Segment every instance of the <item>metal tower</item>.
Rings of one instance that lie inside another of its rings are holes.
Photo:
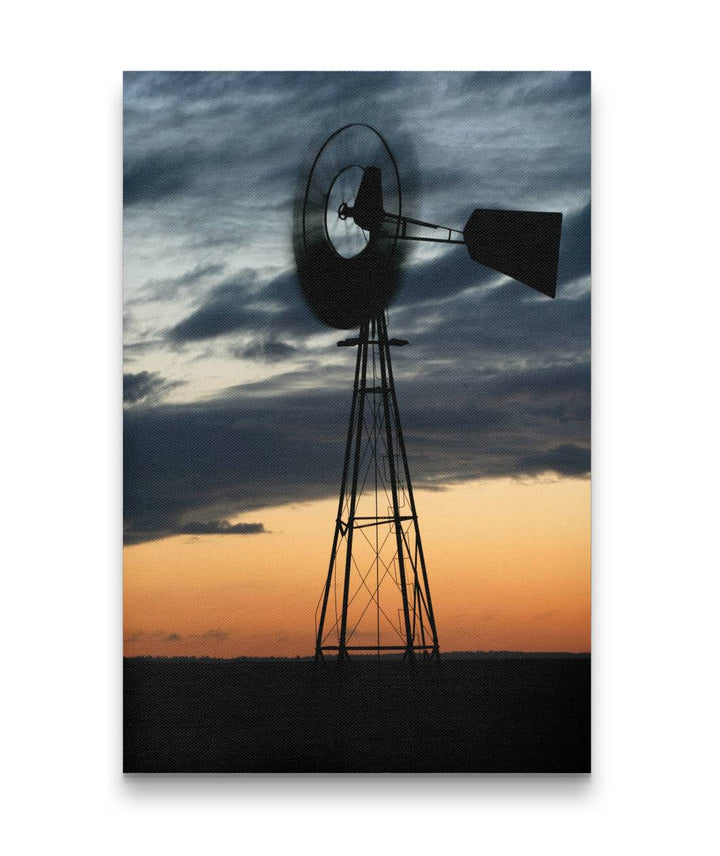
[[[398,408],[390,354],[391,347],[409,344],[404,340],[388,339],[386,315],[382,313],[360,326],[359,337],[338,342],[338,346],[357,347],[357,354],[351,408],[335,529],[326,581],[316,610],[316,660],[332,652],[343,662],[352,652],[401,652],[408,660],[418,655],[439,658],[439,646],[414,496]]]
[[[550,297],[555,297],[562,218],[561,212],[474,209],[462,231],[407,216],[408,193],[403,190],[398,162],[383,136],[370,125],[351,122],[329,135],[303,174],[295,204],[294,247],[298,281],[305,300],[319,321],[340,330],[360,329],[358,337],[337,344],[358,347],[349,427],[334,535],[326,581],[316,610],[316,660],[333,651],[343,663],[351,652],[396,651],[413,660],[416,654],[439,658],[438,639],[391,366],[390,347],[408,343],[388,338],[385,310],[399,286],[402,265],[410,242],[466,246],[471,259],[517,280]]]

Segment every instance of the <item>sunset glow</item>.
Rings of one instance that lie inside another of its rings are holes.
[[[590,481],[582,479],[548,479],[504,479],[473,481],[441,491],[416,491],[442,650],[590,651]],[[326,571],[336,503],[330,500],[280,506],[244,516],[244,520],[262,519],[267,532],[253,535],[176,536],[125,548],[125,655],[130,656],[305,656],[313,653],[313,617]]]

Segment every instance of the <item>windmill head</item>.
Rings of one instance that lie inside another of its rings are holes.
[[[362,178],[353,207],[347,210],[346,215],[353,217],[356,224],[361,228],[372,232],[382,225],[385,215],[383,204],[382,175],[380,169],[375,166],[369,166],[364,169]]]
[[[319,320],[337,329],[349,329],[380,316],[396,292],[408,243],[414,241],[450,245],[466,244],[471,259],[517,280],[550,297],[555,298],[562,218],[562,213],[484,209],[475,209],[462,230],[416,219],[405,212],[413,210],[415,168],[409,170],[410,194],[402,186],[397,161],[382,135],[368,124],[350,123],[329,136],[303,171],[295,206],[294,245],[298,280],[306,301]],[[415,163],[408,147],[405,158]]]

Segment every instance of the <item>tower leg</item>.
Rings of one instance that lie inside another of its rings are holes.
[[[322,649],[329,596],[331,590],[340,540],[348,531],[347,524],[342,519],[353,447],[360,448],[360,437],[362,430],[362,410],[364,406],[364,391],[367,368],[367,324],[360,331],[355,371],[352,400],[336,521],[326,583],[323,590],[320,616],[317,623],[316,646],[316,659],[323,659]],[[353,497],[357,488],[358,450],[353,461]],[[357,406],[360,398],[360,407]],[[346,615],[346,606],[343,611]]]
[[[402,652],[404,658],[413,661],[416,655],[439,657],[439,647],[418,520],[395,390],[390,351],[391,346],[404,343],[388,339],[386,319],[381,315],[361,327],[358,338],[342,343],[358,347],[340,493],[328,571],[318,606],[315,654],[317,661],[334,652],[341,663],[348,659],[351,652]],[[334,624],[330,612],[331,600],[334,604]]]
[[[381,315],[377,320],[377,335],[381,375],[381,381],[386,437],[386,451],[389,469],[393,516],[397,548],[397,559],[399,571],[406,645],[405,656],[409,659],[413,658],[414,635],[411,628],[405,568],[405,549],[403,527],[398,500],[398,490],[395,449],[393,439],[393,421],[391,417],[391,402],[390,397],[392,384],[390,362],[390,352],[384,319]]]
[[[395,417],[395,429],[404,471],[405,480],[415,534],[417,552],[420,565],[425,596],[425,606],[429,625],[432,637],[432,657],[439,658],[439,645],[426,566],[413,490],[403,433],[400,421],[391,362],[388,349],[387,369],[389,380],[389,392],[392,400],[393,410]],[[387,342],[387,329],[384,316],[381,320],[385,339]],[[417,561],[414,565],[415,573],[415,581],[417,586]]]
[[[360,360],[360,378],[357,396],[357,416],[353,468],[347,528],[347,536],[342,603],[342,612],[339,645],[338,659],[343,660],[348,658],[346,643],[349,593],[352,562],[352,551],[354,535],[358,484],[363,433],[364,408],[366,393],[368,342],[368,323],[361,327],[359,349],[362,353]]]

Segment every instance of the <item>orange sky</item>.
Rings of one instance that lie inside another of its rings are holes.
[[[439,492],[415,491],[441,650],[501,650],[590,651],[590,481],[581,479],[548,479],[503,479],[474,481]],[[337,502],[332,500],[287,505],[255,512],[232,521],[263,522],[268,533],[253,535],[178,536],[124,548],[124,618],[126,655],[185,655],[227,657],[242,655],[296,656],[314,652],[314,612],[325,579]]]

